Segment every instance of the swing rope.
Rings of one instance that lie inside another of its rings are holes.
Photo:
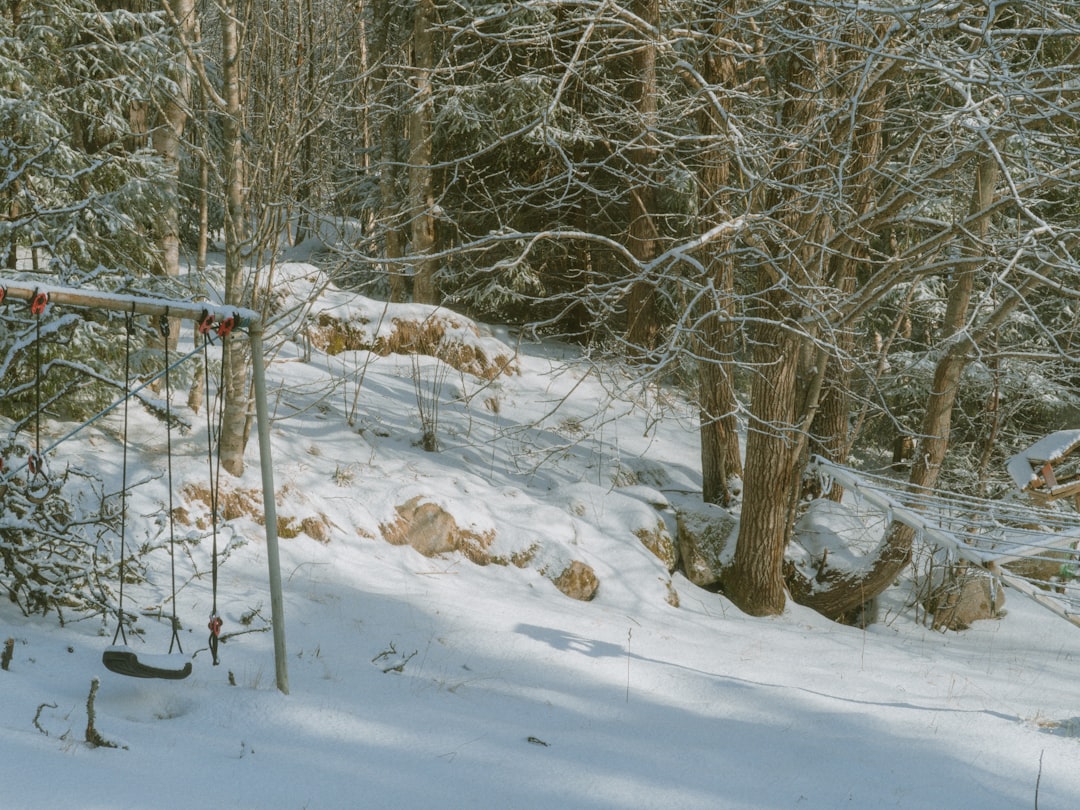
[[[124,623],[124,584],[126,576],[126,510],[128,471],[128,444],[129,412],[128,405],[129,395],[125,395],[123,407],[123,425],[122,476],[120,498],[120,553],[118,609],[118,625],[112,643],[116,645],[118,637],[122,639],[124,645],[128,644]],[[134,303],[131,312],[125,316],[125,393],[130,389],[130,363],[131,341],[134,330]]]
[[[51,487],[46,470],[45,459],[41,446],[41,431],[42,341],[41,326],[42,318],[48,303],[48,293],[37,292],[31,302],[30,309],[35,318],[35,381],[34,388],[35,402],[34,425],[34,449],[28,454],[27,467],[30,474],[25,492],[27,499],[36,504],[42,504],[48,499]]]
[[[119,674],[139,678],[184,679],[192,673],[191,660],[184,662],[182,666],[164,665],[140,661],[137,655],[127,647],[123,608],[126,565],[126,508],[129,411],[128,401],[134,392],[130,392],[130,365],[131,339],[134,332],[134,308],[126,321],[125,358],[125,390],[121,506],[121,546],[118,626],[113,641],[114,647],[103,652],[102,661],[106,668]],[[174,652],[183,653],[179,635],[179,622],[176,612],[177,595],[175,553],[175,516],[174,512],[171,428],[172,424],[169,343],[170,328],[167,309],[160,322],[160,330],[164,340],[165,415],[166,421],[169,542],[172,602],[170,654]],[[124,648],[115,647],[117,638],[123,638]]]
[[[210,485],[210,499],[212,538],[212,607],[209,618],[208,627],[210,633],[208,641],[214,667],[219,665],[218,649],[223,622],[218,612],[217,600],[218,584],[218,522],[220,470],[221,462],[219,451],[216,455],[215,466],[215,440],[220,438],[220,425],[223,418],[223,399],[220,394],[224,387],[224,350],[218,387],[219,414],[218,419],[218,429],[215,434],[211,413],[213,409],[209,384],[209,354],[208,349],[211,341],[212,316],[206,313],[200,323],[199,330],[203,337],[203,373],[206,417],[207,421],[207,454]],[[223,343],[229,333],[219,330]]]
[[[171,408],[171,389],[169,367],[169,346],[170,330],[168,306],[160,319],[159,325],[164,345],[164,362],[166,371],[164,376],[165,388],[166,432],[168,507],[168,516],[171,582],[172,624],[172,637],[169,648],[170,655],[175,647],[177,652],[183,652],[179,636],[179,624],[176,612],[176,599],[175,526],[171,430],[172,419]]]

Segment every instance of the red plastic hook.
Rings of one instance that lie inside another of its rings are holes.
[[[213,330],[214,324],[214,318],[212,314],[204,310],[203,312],[197,328],[199,334],[204,335],[208,335]]]
[[[44,312],[49,302],[49,297],[47,292],[36,292],[31,302],[30,307],[31,313],[35,315],[42,315]]]
[[[219,337],[223,338],[229,336],[235,325],[235,316],[229,316],[222,320],[218,327],[217,333]]]

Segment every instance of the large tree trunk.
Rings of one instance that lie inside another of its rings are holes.
[[[737,543],[730,574],[724,581],[724,592],[741,610],[752,615],[774,615],[784,611],[786,591],[783,575],[783,557],[790,533],[789,495],[796,485],[797,437],[794,428],[795,417],[796,375],[800,350],[799,341],[781,323],[761,323],[757,330],[753,360],[756,373],[752,387],[753,414],[747,437],[744,497]]]
[[[798,427],[799,373],[808,345],[803,319],[808,300],[794,291],[823,286],[818,250],[830,228],[829,209],[807,201],[804,188],[827,171],[816,162],[822,136],[818,120],[828,80],[825,69],[828,52],[810,33],[818,18],[810,7],[789,7],[785,21],[788,32],[807,32],[792,39],[792,46],[777,62],[784,72],[777,90],[782,102],[779,124],[786,137],[778,143],[773,158],[771,185],[763,206],[790,237],[787,241],[769,240],[766,259],[762,260],[755,285],[758,304],[752,363],[752,383],[741,519],[731,573],[724,578],[724,591],[739,608],[753,615],[781,614],[787,601],[782,564],[793,518],[792,506],[798,494],[799,480],[796,469],[803,446]],[[803,407],[816,407],[816,403],[802,402]]]

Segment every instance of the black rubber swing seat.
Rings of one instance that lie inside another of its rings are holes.
[[[192,671],[191,661],[180,655],[158,655],[141,658],[127,647],[110,647],[103,652],[102,659],[104,666],[112,672],[130,677],[178,680],[188,677]]]

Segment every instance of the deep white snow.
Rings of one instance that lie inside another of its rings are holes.
[[[918,622],[902,583],[886,596],[882,621],[865,631],[837,625],[793,604],[779,619],[752,618],[665,568],[633,532],[672,511],[662,504],[701,486],[694,411],[672,392],[632,386],[616,372],[591,370],[566,346],[529,344],[498,330],[484,338],[517,349],[519,373],[489,381],[456,372],[432,360],[355,351],[332,357],[287,340],[269,364],[278,513],[330,527],[326,543],[301,535],[281,540],[290,695],[275,689],[263,529],[248,517],[232,520],[218,538],[230,549],[221,569],[218,600],[229,638],[212,667],[204,629],[210,606],[209,539],[177,556],[183,648],[194,657],[194,675],[183,681],[134,680],[105,671],[99,658],[112,641],[113,624],[23,617],[13,604],[0,603],[0,638],[16,639],[10,670],[0,674],[0,807],[93,810],[129,808],[584,808],[949,808],[1066,810],[1080,806],[1080,630],[1012,593],[1006,617],[959,633],[934,632]],[[419,494],[445,507],[463,528],[495,532],[494,551],[536,550],[529,566],[478,566],[459,556],[429,558],[382,540],[380,525],[394,519],[394,507]],[[130,440],[140,485],[132,495],[132,538],[160,537],[167,528],[151,519],[165,500],[161,422],[136,408]],[[141,611],[136,649],[157,656],[168,648],[168,557],[155,551],[151,582],[128,587],[129,609]],[[56,450],[51,463],[81,464],[116,482],[119,471],[119,417],[115,414]],[[198,415],[189,434],[174,437],[174,492],[206,481],[205,432]],[[574,559],[591,564],[602,583],[593,602],[571,601],[542,574]],[[419,448],[418,391],[438,399],[440,453]],[[97,678],[95,728],[116,749],[86,745],[87,698]],[[229,489],[259,490],[257,444],[250,442],[245,478],[224,481]],[[355,315],[373,304],[334,293],[332,304]],[[199,505],[181,493],[178,500],[196,516]],[[820,512],[814,530],[826,531],[829,514]],[[670,581],[680,606],[668,604]]]

